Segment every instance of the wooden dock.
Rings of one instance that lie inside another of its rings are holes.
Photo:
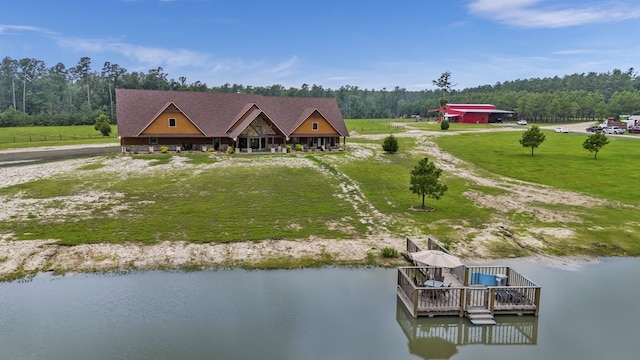
[[[444,315],[453,316],[466,316],[473,323],[479,325],[495,324],[493,316],[503,314],[531,315],[538,316],[539,312],[541,287],[509,267],[503,266],[471,266],[464,265],[451,269],[446,269],[427,266],[410,266],[398,268],[397,281],[397,294],[399,298],[413,317],[427,316],[431,317]],[[437,272],[443,274],[444,278],[443,287],[433,287],[424,285],[429,275]],[[412,252],[423,250],[407,237],[407,251]],[[437,249],[447,252],[436,240],[429,239],[429,249]]]

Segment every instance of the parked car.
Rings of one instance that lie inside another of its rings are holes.
[[[567,133],[569,132],[567,128],[565,127],[557,127],[556,129],[555,127],[555,132],[558,133]]]
[[[587,130],[585,131],[590,132],[595,132],[602,131],[602,127],[598,126],[591,126],[585,129]]]
[[[624,134],[625,130],[624,128],[621,128],[617,126],[610,126],[606,128],[605,127],[604,132],[607,134]]]
[[[640,126],[633,126],[629,128],[628,127],[628,132],[631,133],[640,133]]]
[[[519,120],[517,122],[518,125],[527,125],[527,120],[523,119]]]

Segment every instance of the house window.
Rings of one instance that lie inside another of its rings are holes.
[[[318,124],[317,122],[313,122],[312,125],[312,130],[317,131],[318,129]]]
[[[156,137],[151,137],[150,140],[150,144],[153,145],[157,145],[158,143],[158,138]]]
[[[176,119],[174,118],[169,118],[169,127],[176,127]]]

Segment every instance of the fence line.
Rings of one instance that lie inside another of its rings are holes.
[[[57,141],[63,141],[86,140],[109,138],[116,138],[116,135],[104,136],[100,134],[91,134],[79,135],[73,134],[69,135],[57,134],[47,134],[45,135],[20,135],[4,136],[0,136],[0,144],[5,143],[25,143],[34,142]]]

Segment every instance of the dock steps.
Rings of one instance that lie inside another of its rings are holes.
[[[496,323],[492,314],[490,310],[485,308],[470,308],[465,311],[466,317],[470,320],[473,325],[495,325]]]

